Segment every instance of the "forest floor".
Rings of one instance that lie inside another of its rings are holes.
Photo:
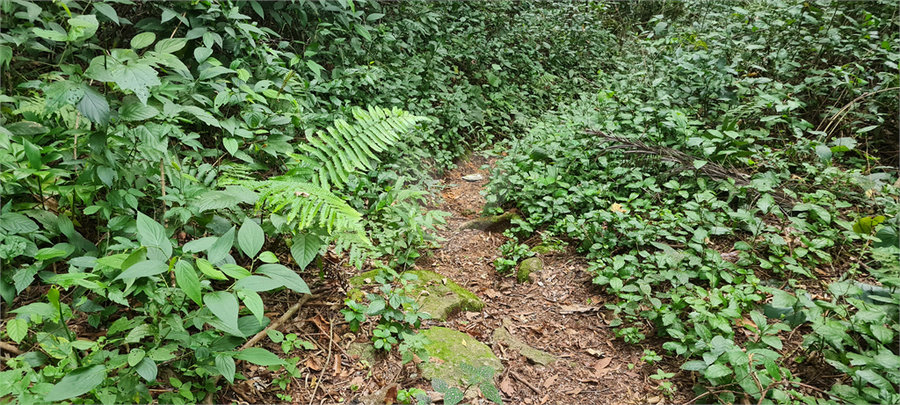
[[[480,192],[489,179],[488,167],[492,162],[480,156],[474,156],[443,176],[443,201],[433,208],[451,213],[446,226],[437,233],[442,238],[441,247],[420,258],[415,267],[438,273],[481,297],[485,304],[483,312],[459,312],[444,322],[426,321],[422,328],[438,325],[464,332],[490,347],[503,363],[504,372],[494,377],[506,403],[543,404],[626,404],[685,403],[693,399],[686,373],[679,373],[679,363],[669,356],[651,365],[641,360],[644,348],[663,353],[660,342],[637,347],[616,338],[608,326],[609,315],[602,305],[610,298],[592,284],[586,261],[570,247],[567,251],[541,256],[545,268],[532,283],[518,284],[513,275],[500,276],[494,269],[493,263],[506,239],[502,234],[461,228],[462,224],[481,215],[485,201]],[[248,379],[219,392],[217,403],[284,403],[288,393],[293,403],[364,403],[366,397],[393,383],[401,390],[420,388],[432,394],[431,384],[420,376],[412,362],[404,365],[395,350],[390,354],[379,353],[371,365],[347,353],[353,342],[371,342],[371,322],[359,333],[351,333],[341,311],[345,294],[338,281],[325,279],[319,285],[320,294],[306,302],[292,319],[279,327],[284,334],[295,333],[302,339],[315,343],[316,350],[295,350],[287,356],[299,356],[303,379],[291,379],[283,391],[277,384],[278,374],[243,361],[243,373]],[[514,350],[492,340],[492,332],[505,322],[512,336],[530,346],[556,356],[559,360],[546,367],[534,364]],[[650,378],[659,368],[675,374],[676,393],[670,397],[663,396],[658,382]],[[273,318],[296,301],[296,293],[286,292],[269,298],[265,308],[273,308]],[[276,353],[282,353],[280,345],[265,339],[259,343]],[[485,178],[477,182],[463,181],[461,176],[480,173]],[[490,403],[480,397],[478,403]]]

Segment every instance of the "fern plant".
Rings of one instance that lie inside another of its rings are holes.
[[[350,173],[360,169],[372,170],[380,160],[376,154],[387,150],[401,139],[402,135],[413,129],[418,122],[427,120],[427,118],[413,115],[396,108],[390,109],[369,106],[368,110],[354,108],[352,112],[357,124],[352,125],[342,119],[336,120],[333,126],[327,128],[327,132],[319,131],[313,136],[307,136],[308,144],[297,145],[299,149],[307,153],[307,155],[294,154],[295,158],[311,167],[319,167],[313,174],[313,183],[319,184],[323,188],[327,188],[331,185],[341,185],[347,182]]]

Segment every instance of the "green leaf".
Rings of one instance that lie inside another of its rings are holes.
[[[49,132],[49,129],[38,123],[30,121],[22,121],[5,125],[5,129],[16,136],[23,136],[40,135]]]
[[[47,30],[39,28],[33,28],[33,33],[39,37],[53,41],[63,42],[68,40],[68,35],[65,33],[61,33],[57,31],[51,30]]]
[[[209,249],[207,253],[207,259],[214,264],[219,262],[227,256],[234,243],[235,227],[234,226],[216,240]]]
[[[262,324],[264,319],[264,304],[259,294],[254,291],[248,290],[237,291],[238,296],[241,297],[241,300],[244,304],[257,319],[260,324]]]
[[[269,263],[270,264],[279,262],[279,260],[275,254],[270,251],[264,251],[266,252],[262,252],[259,256],[259,260],[265,263]]]
[[[143,32],[135,36],[134,36],[130,42],[131,47],[136,50],[145,48],[150,45],[154,42],[156,38],[156,34],[152,32]]]
[[[233,384],[235,375],[236,368],[234,360],[231,356],[226,355],[222,354],[218,354],[215,358],[215,365],[218,370],[225,378],[231,384]]]
[[[260,225],[255,222],[247,216],[238,232],[238,245],[243,252],[251,259],[257,255],[265,242],[265,235],[263,230]]]
[[[689,371],[702,371],[707,369],[707,363],[701,360],[692,360],[682,364],[681,369]]]
[[[315,259],[324,243],[318,236],[310,234],[298,234],[293,237],[293,244],[291,247],[291,252],[292,256],[300,268],[304,269]]]
[[[244,289],[257,292],[268,291],[278,288],[284,287],[283,283],[277,280],[274,280],[268,277],[253,275],[237,280],[234,286],[235,290],[240,290]]]
[[[450,387],[446,392],[443,400],[445,405],[455,405],[462,401],[464,397],[464,393],[456,387]]]
[[[129,351],[128,356],[128,365],[133,367],[139,363],[143,360],[146,354],[145,350],[140,348],[136,348]]]
[[[105,97],[93,88],[83,83],[82,88],[84,95],[81,100],[77,103],[76,107],[80,113],[93,123],[104,126],[108,124],[110,115],[110,107]],[[99,3],[94,3],[95,7]]]
[[[97,11],[105,16],[118,25],[120,24],[119,18],[114,8],[106,3],[98,2],[94,2],[96,3],[92,3],[93,8]]]
[[[127,65],[121,64],[115,65],[109,70],[109,74],[113,77],[116,84],[123,89],[134,92],[135,96],[143,103],[146,104],[150,94],[148,88],[161,85],[158,77],[158,73],[150,66],[142,63],[132,62]]]
[[[26,320],[21,319],[13,319],[8,321],[6,325],[6,330],[8,337],[16,343],[20,343],[25,336],[27,336],[28,329],[28,325]]]
[[[162,225],[151,218],[139,212],[137,216],[136,224],[137,230],[137,236],[142,246],[159,249],[166,258],[171,258],[173,251],[173,247],[170,240],[165,235],[165,230]],[[148,249],[148,252],[152,252],[154,249]]]
[[[873,370],[869,369],[862,369],[856,371],[855,376],[860,378],[865,381],[882,390],[885,390],[889,392],[896,392],[891,382],[890,382],[882,376],[878,374]]]
[[[79,41],[88,39],[94,36],[99,26],[96,16],[88,14],[89,15],[80,15],[68,20],[69,25],[69,29],[67,37],[67,41]]]
[[[184,292],[189,297],[198,305],[202,305],[202,297],[200,280],[194,268],[187,260],[179,259],[175,266],[176,283]]]
[[[42,166],[41,154],[41,150],[27,139],[23,139],[23,144],[26,156],[30,166],[32,169],[39,170]]]
[[[195,58],[198,63],[202,63],[210,57],[213,53],[212,49],[204,47],[196,47],[193,52]]]
[[[257,273],[268,276],[274,280],[279,281],[286,287],[302,294],[311,294],[310,290],[307,285],[298,274],[285,266],[280,264],[266,264],[261,266],[257,269]]]
[[[92,365],[94,366],[83,367],[69,372],[43,397],[42,402],[54,402],[61,401],[80,396],[90,391],[101,384],[106,379],[106,367],[103,365]]]
[[[171,54],[183,49],[187,42],[186,38],[167,38],[162,40],[161,40],[155,45],[154,50],[160,53]]]
[[[149,105],[137,102],[123,105],[119,110],[120,118],[125,121],[143,121],[154,117],[158,115],[159,111],[155,108]]]
[[[493,402],[498,404],[502,404],[502,399],[498,390],[496,386],[491,383],[486,383],[479,386],[481,392],[484,397]]]
[[[158,369],[156,364],[153,360],[148,357],[144,357],[139,364],[135,367],[135,371],[142,377],[149,382],[155,381],[158,373]]]
[[[373,39],[368,31],[369,27],[365,25],[357,24],[353,24],[354,29],[360,36],[364,37],[367,41],[371,41]]]
[[[223,140],[223,144],[226,150],[230,154],[231,154],[233,157],[238,150],[239,144],[238,146],[238,141],[234,138],[224,138]]]
[[[204,251],[210,248],[214,243],[218,239],[215,237],[205,237],[193,240],[186,243],[182,248],[183,253],[195,253]]]
[[[317,78],[321,78],[321,72],[325,68],[314,61],[310,60],[307,60],[306,63],[308,68],[314,73]]]
[[[239,308],[238,303],[234,295],[223,291],[215,291],[217,292],[208,293],[203,296],[203,300],[209,310],[223,323],[226,328],[225,332],[238,336],[242,336],[238,326],[238,312]]]
[[[731,375],[733,371],[729,367],[719,364],[714,364],[709,366],[707,370],[705,371],[704,376],[709,379],[719,378]]]
[[[198,80],[204,80],[208,79],[213,78],[222,74],[229,73],[235,73],[235,71],[231,69],[226,68],[219,66],[213,66],[207,68],[200,72]]]
[[[222,272],[231,277],[237,280],[250,276],[251,272],[239,265],[231,263],[225,263],[219,266],[219,268]]]
[[[204,259],[197,259],[197,267],[203,274],[212,279],[217,280],[228,280],[224,273],[218,270],[214,269],[213,265],[208,261]]]
[[[240,360],[247,361],[251,363],[263,366],[283,365],[287,363],[276,355],[263,348],[251,347],[235,353],[234,357]]]
[[[373,13],[368,15],[367,14],[366,20],[370,22],[372,22],[382,18],[386,15],[385,14],[379,13]]]
[[[139,278],[142,277],[148,277],[168,271],[168,265],[164,262],[157,260],[146,260],[137,263],[131,266],[126,270],[119,274],[114,280]]]

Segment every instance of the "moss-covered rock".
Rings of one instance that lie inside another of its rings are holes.
[[[501,233],[505,230],[511,227],[511,221],[515,219],[522,219],[519,215],[513,212],[506,212],[504,214],[479,218],[469,221],[462,225],[461,229],[472,229],[481,230],[486,232]]]
[[[535,246],[530,250],[536,253],[544,255],[560,253],[565,253],[566,251],[565,246],[560,241],[556,240],[549,240]]]
[[[472,311],[481,311],[485,304],[479,297],[450,280],[431,271],[418,270],[406,272],[415,275],[419,278],[409,282],[413,289],[413,298],[418,299],[421,304],[420,312],[428,313],[433,319],[444,320],[454,312],[459,310]],[[348,297],[360,300],[363,296],[360,287],[364,285],[373,284],[378,271],[374,270],[352,278],[349,282],[351,289],[348,293]]]
[[[537,257],[533,257],[523,260],[520,264],[517,273],[517,281],[523,283],[531,281],[531,274],[537,272],[543,271],[543,263],[541,259]]]
[[[429,354],[429,360],[418,364],[423,377],[429,380],[436,378],[442,379],[452,385],[459,386],[464,386],[465,380],[465,375],[460,369],[460,364],[465,363],[477,367],[487,366],[495,370],[495,375],[502,373],[503,369],[502,363],[494,354],[489,347],[478,341],[469,335],[452,329],[441,327],[433,327],[420,333],[432,341],[427,347]]]

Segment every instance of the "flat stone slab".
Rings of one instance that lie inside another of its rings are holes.
[[[420,312],[428,313],[435,320],[445,320],[453,313],[460,310],[477,312],[483,309],[484,303],[479,297],[447,278],[433,272],[424,270],[406,271],[406,273],[416,275],[419,279],[408,282],[413,289],[413,298],[416,298],[421,305]],[[363,285],[373,282],[379,270],[373,270],[352,278],[349,283],[352,288],[358,288]],[[355,293],[351,291],[348,295],[354,298]]]
[[[434,327],[419,332],[432,342],[426,346],[429,353],[429,360],[420,362],[418,366],[424,378],[431,380],[437,377],[454,386],[465,386],[465,375],[460,368],[460,364],[465,363],[477,367],[487,366],[495,370],[495,376],[503,372],[502,364],[489,347],[467,334],[452,329],[441,327]]]
[[[505,343],[510,348],[517,351],[534,363],[544,366],[548,366],[557,360],[557,357],[550,354],[531,347],[512,336],[505,326],[501,326],[494,330],[492,337],[493,340]],[[507,325],[511,323],[510,318],[505,318],[502,324]]]

